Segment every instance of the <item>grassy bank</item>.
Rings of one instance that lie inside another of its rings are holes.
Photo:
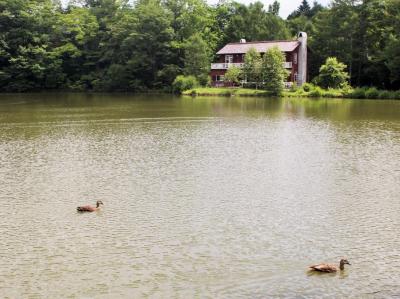
[[[271,96],[270,92],[260,89],[235,88],[211,88],[204,87],[200,88],[196,88],[189,90],[185,91],[182,93],[183,95],[196,96]]]
[[[289,97],[334,98],[368,99],[387,99],[400,100],[400,91],[395,91],[379,90],[375,88],[371,88],[365,87],[361,88],[331,89],[325,89],[306,83],[301,87],[283,91],[281,97]],[[244,96],[248,97],[255,96],[271,96],[270,92],[260,89],[234,88],[211,88],[204,87],[200,88],[196,88],[188,90],[182,93],[183,95],[192,96]]]

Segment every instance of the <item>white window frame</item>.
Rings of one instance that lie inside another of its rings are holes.
[[[229,63],[227,64],[233,63],[233,55],[225,55],[225,63]]]

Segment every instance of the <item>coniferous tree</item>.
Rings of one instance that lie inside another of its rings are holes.
[[[275,0],[272,5],[269,5],[268,8],[268,12],[276,16],[280,15],[279,14],[280,8],[280,3],[276,0]]]

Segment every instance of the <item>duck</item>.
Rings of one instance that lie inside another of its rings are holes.
[[[330,273],[337,272],[338,270],[337,266],[336,266],[332,264],[320,263],[322,264],[318,264],[310,266],[310,271],[314,271]],[[339,267],[340,271],[343,271],[344,269],[344,264],[351,265],[347,259],[341,259],[339,263]]]
[[[100,205],[104,205],[102,201],[97,201],[96,204],[96,206],[89,205],[83,206],[79,206],[77,207],[77,211],[82,212],[92,212],[97,211],[101,209],[100,206]]]

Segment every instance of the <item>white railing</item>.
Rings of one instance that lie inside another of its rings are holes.
[[[288,69],[292,68],[292,62],[284,62],[284,68]]]
[[[216,70],[223,70],[228,69],[234,66],[240,68],[242,68],[244,64],[245,63],[212,63],[211,65],[211,69]],[[292,62],[284,62],[284,68],[288,69],[292,68]]]
[[[289,89],[293,86],[293,82],[284,82],[284,87],[285,89]]]
[[[228,69],[234,66],[240,68],[244,67],[243,66],[243,63],[212,63],[211,65],[211,69],[218,70]]]

